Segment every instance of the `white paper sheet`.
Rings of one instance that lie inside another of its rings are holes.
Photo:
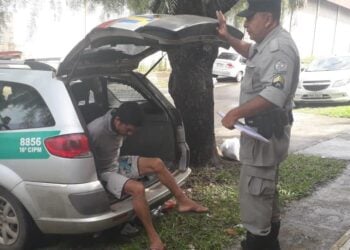
[[[234,124],[234,126],[235,128],[243,133],[244,133],[258,140],[262,141],[266,143],[269,143],[270,141],[261,135],[253,128],[249,126],[238,121]],[[226,114],[220,111],[218,112],[217,112],[219,116],[223,118],[225,115]]]

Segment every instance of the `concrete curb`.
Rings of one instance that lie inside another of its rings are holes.
[[[349,230],[332,246],[330,250],[349,250],[350,248],[350,230]]]

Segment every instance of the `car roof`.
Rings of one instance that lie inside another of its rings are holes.
[[[95,28],[81,41],[73,48],[59,66],[57,74],[62,79],[91,72],[91,68],[109,72],[125,72],[137,68],[138,64],[142,59],[159,50],[166,50],[167,48],[197,42],[214,43],[220,46],[227,46],[229,45],[218,37],[216,28],[218,24],[216,19],[206,17],[191,15],[142,15],[116,19],[105,22],[99,25]],[[237,38],[242,39],[243,33],[233,27],[228,25],[228,29],[231,34]]]
[[[34,70],[51,71],[55,72],[56,70],[55,68],[50,65],[47,64],[36,60],[35,59],[19,60],[14,60],[10,59],[12,60],[0,60],[0,68],[7,68],[16,69],[14,68],[21,69],[30,69]]]

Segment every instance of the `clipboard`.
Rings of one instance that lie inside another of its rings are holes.
[[[243,133],[244,133],[251,137],[263,142],[267,143],[271,142],[269,140],[260,134],[253,128],[241,122],[237,121],[234,125],[235,128]],[[225,115],[226,114],[220,111],[216,113],[218,114],[218,115],[223,118]]]

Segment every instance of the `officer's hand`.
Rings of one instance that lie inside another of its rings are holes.
[[[232,114],[231,112],[228,112],[225,116],[221,121],[222,125],[226,128],[231,130],[234,129],[234,125],[237,120]]]
[[[227,29],[226,23],[226,19],[222,12],[220,11],[216,11],[216,14],[218,22],[218,27],[216,28],[218,32],[218,36],[222,38],[223,39],[227,39],[228,32]]]

